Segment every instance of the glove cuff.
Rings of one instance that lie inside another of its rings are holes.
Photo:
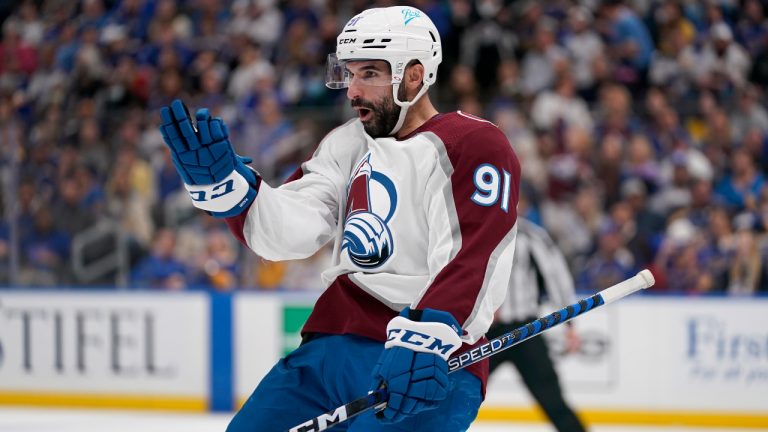
[[[387,340],[385,344],[385,349],[397,346],[409,349],[413,351],[435,354],[447,361],[452,353],[459,349],[462,344],[461,338],[450,325],[442,322],[423,322],[413,321],[402,316],[397,316],[390,321],[387,327]]]
[[[237,215],[246,209],[253,201],[257,194],[256,186],[258,182],[254,172],[241,164],[243,169],[235,169],[225,178],[216,184],[202,185],[196,185],[184,184],[192,199],[194,206],[209,212],[216,217],[229,217]]]

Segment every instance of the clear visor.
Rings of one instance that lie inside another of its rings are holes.
[[[388,86],[393,84],[391,74],[389,70],[388,63],[384,61],[348,60],[339,60],[334,52],[328,55],[327,59],[325,83],[327,88],[334,89],[343,89],[349,87],[354,80],[356,84],[372,86]],[[348,63],[361,63],[354,67],[354,74],[348,67]],[[382,64],[387,65],[386,69],[382,69]]]

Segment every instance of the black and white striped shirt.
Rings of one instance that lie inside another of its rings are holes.
[[[506,299],[497,312],[497,321],[505,323],[516,321],[526,321],[539,316],[539,308],[542,295],[546,295],[554,308],[564,307],[574,302],[574,280],[564,256],[553,240],[544,229],[525,219],[518,217],[518,233],[513,266]]]

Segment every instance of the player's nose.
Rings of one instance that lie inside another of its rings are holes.
[[[361,86],[358,84],[353,80],[352,80],[347,88],[347,97],[349,100],[353,100],[357,98],[362,98],[363,95]]]

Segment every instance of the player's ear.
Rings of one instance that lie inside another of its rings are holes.
[[[403,99],[412,100],[421,88],[425,74],[424,66],[417,60],[415,60],[406,68],[403,79],[403,84],[408,98],[400,98]]]
[[[407,69],[405,74],[405,78],[407,85],[409,89],[415,88],[419,88],[423,82],[425,71],[424,66],[420,62],[416,61],[410,65]]]

